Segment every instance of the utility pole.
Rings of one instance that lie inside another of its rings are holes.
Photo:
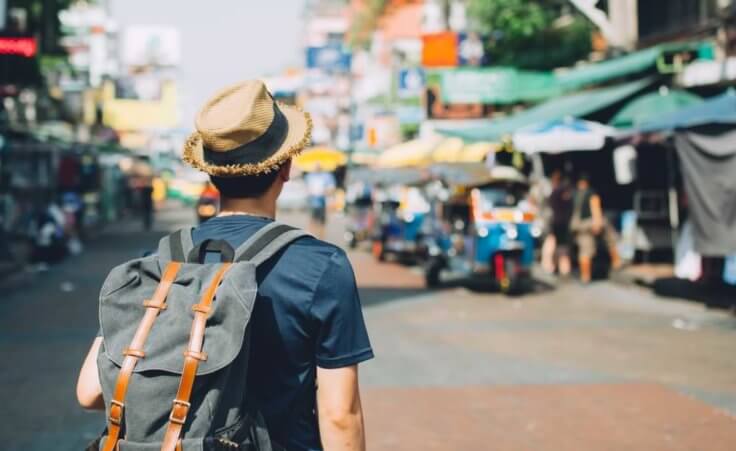
[[[632,49],[637,39],[637,0],[616,0],[608,3],[611,10],[608,15],[602,10],[597,7],[598,0],[569,0],[578,10],[594,23],[609,44],[613,47],[627,49]]]

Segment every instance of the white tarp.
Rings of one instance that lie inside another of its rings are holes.
[[[572,118],[566,118],[561,120],[555,120],[519,129],[512,137],[514,146],[519,150],[525,153],[559,153],[573,151],[584,151],[599,150],[604,147],[607,138],[615,135],[615,129],[598,123]]]

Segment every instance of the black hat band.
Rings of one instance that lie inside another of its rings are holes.
[[[280,149],[288,134],[289,125],[287,119],[274,101],[274,118],[268,128],[261,136],[250,142],[228,151],[224,152],[220,152],[204,148],[203,153],[205,162],[219,166],[243,164],[257,164],[266,160],[272,156]]]

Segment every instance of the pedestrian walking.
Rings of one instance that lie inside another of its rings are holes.
[[[135,184],[139,194],[138,205],[139,212],[144,230],[148,231],[152,228],[154,220],[153,185],[153,171],[150,165],[150,160],[146,157],[140,157],[140,160],[136,163],[135,170]]]
[[[588,174],[581,174],[578,179],[574,199],[571,223],[571,229],[574,233],[578,250],[578,263],[581,281],[587,283],[591,281],[593,269],[593,259],[596,253],[598,239],[603,238],[606,242],[612,267],[617,270],[622,264],[617,250],[615,233],[606,220],[603,214],[601,197],[591,188]]]
[[[559,169],[551,173],[550,180],[553,189],[547,200],[547,205],[550,210],[548,233],[543,244],[542,251],[543,257],[542,261],[543,269],[549,273],[554,273],[555,269],[562,276],[568,276],[571,271],[570,249],[572,242],[571,221],[573,213],[573,203],[574,191],[569,180],[565,177]]]
[[[261,81],[247,81],[225,88],[204,105],[196,120],[196,132],[185,142],[184,161],[208,174],[221,195],[221,213],[195,228],[178,231],[162,240],[157,254],[118,267],[106,280],[100,296],[100,336],[95,339],[82,368],[77,389],[79,403],[86,408],[107,408],[108,428],[101,440],[101,450],[123,449],[202,450],[365,450],[365,444],[357,365],[373,357],[351,266],[343,250],[275,220],[277,199],[289,177],[291,161],[308,143],[312,125],[308,114],[275,103]]]
[[[319,164],[316,164],[314,171],[310,172],[305,175],[305,181],[307,185],[309,200],[311,222],[310,226],[313,233],[318,237],[323,238],[325,233],[325,229],[327,218],[327,202],[328,198],[334,191],[336,187],[336,182],[333,174],[323,170]]]

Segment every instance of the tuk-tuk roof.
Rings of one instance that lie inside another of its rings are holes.
[[[351,169],[348,173],[348,183],[361,182],[384,186],[397,185],[417,185],[429,180],[430,175],[425,168],[414,168],[408,167],[406,168],[380,168],[382,169],[368,168]]]
[[[508,166],[496,166],[490,169],[490,173],[491,179],[489,183],[491,184],[495,182],[510,183],[515,183],[527,185],[529,184],[527,177],[515,168]]]
[[[452,187],[461,187],[470,188],[484,186],[488,186],[499,183],[507,184],[512,183],[528,185],[527,177],[513,167],[505,166],[495,166],[490,169],[482,163],[455,163],[451,164],[445,164],[435,165],[431,167],[431,172],[433,180],[439,180]]]
[[[455,186],[477,186],[491,181],[491,175],[487,167],[482,163],[447,163],[433,165],[430,169],[433,178],[441,181],[448,185]]]

